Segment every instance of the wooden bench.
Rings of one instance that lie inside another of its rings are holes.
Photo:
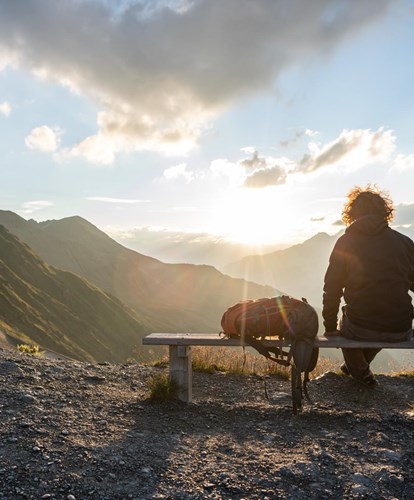
[[[191,346],[198,346],[238,347],[246,345],[241,339],[233,338],[229,339],[217,333],[153,333],[143,338],[143,345],[165,345],[169,346],[169,363],[170,377],[178,383],[179,389],[178,398],[183,401],[188,403],[192,401],[192,371]],[[414,339],[407,341],[395,343],[377,342],[366,342],[350,340],[340,336],[328,337],[317,337],[314,341],[314,347],[323,348],[370,348],[393,349],[414,349]],[[297,395],[297,386],[292,382],[292,397],[294,406],[300,404],[297,398],[301,398],[301,394]],[[263,344],[267,346],[275,346],[280,347],[280,341],[276,339],[274,340],[264,340]],[[295,379],[294,367],[292,365],[292,381]],[[283,347],[290,347],[290,342],[284,342]]]

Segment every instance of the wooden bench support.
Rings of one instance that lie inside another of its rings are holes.
[[[192,369],[191,346],[170,345],[169,348],[170,374],[170,378],[176,382],[179,386],[178,399],[187,403],[192,402]]]

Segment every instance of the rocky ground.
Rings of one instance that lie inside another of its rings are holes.
[[[314,403],[305,405],[301,415],[293,416],[289,400],[290,382],[278,379],[217,374],[194,374],[194,404],[188,405],[179,402],[155,403],[148,401],[148,379],[162,369],[134,364],[116,365],[98,365],[34,357],[4,348],[0,352],[0,499],[204,499],[298,499],[339,498],[412,499],[414,494],[414,377],[380,375],[378,389],[363,389],[347,378],[330,372],[311,382],[308,389]]]

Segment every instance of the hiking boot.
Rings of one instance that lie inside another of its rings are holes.
[[[372,374],[361,379],[355,378],[355,379],[357,382],[365,387],[370,388],[374,388],[378,386],[378,382]]]

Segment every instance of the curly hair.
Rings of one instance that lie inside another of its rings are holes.
[[[342,211],[342,219],[345,224],[349,225],[357,219],[363,216],[371,214],[375,214],[383,217],[386,222],[391,222],[394,216],[394,206],[388,192],[382,191],[375,186],[367,185],[364,189],[356,185],[347,195],[347,201]]]

